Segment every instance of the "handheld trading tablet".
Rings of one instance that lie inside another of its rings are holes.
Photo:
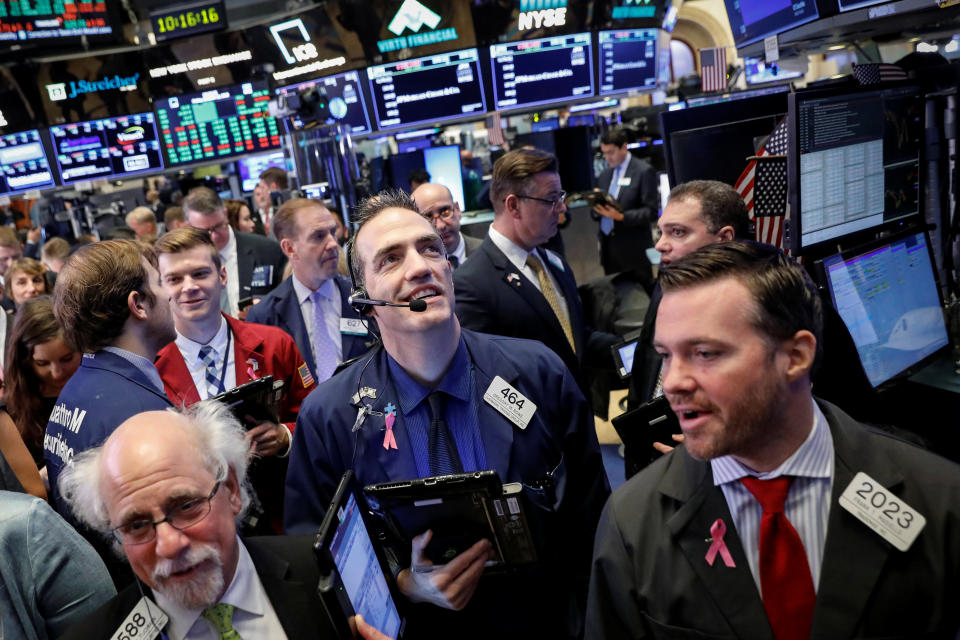
[[[224,392],[211,398],[223,403],[229,407],[236,418],[247,425],[246,415],[260,421],[265,420],[275,423],[279,423],[279,406],[283,388],[283,382],[279,380],[275,381],[272,375],[267,375]]]

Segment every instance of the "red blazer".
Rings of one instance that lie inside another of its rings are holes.
[[[301,403],[316,384],[292,337],[279,328],[259,324],[247,323],[225,315],[229,328],[233,335],[236,381],[238,386],[258,377],[272,374],[275,380],[284,380],[285,388],[280,409],[280,416],[292,432]],[[155,363],[165,387],[169,399],[177,406],[189,406],[199,401],[200,397],[184,360],[174,341],[161,350]]]

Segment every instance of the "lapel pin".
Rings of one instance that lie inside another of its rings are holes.
[[[722,519],[717,519],[710,527],[711,538],[704,540],[707,542],[712,542],[705,557],[708,565],[712,567],[718,553],[727,567],[735,567],[734,561],[723,539],[726,532],[726,526]]]
[[[383,448],[386,450],[392,449],[397,450],[398,448],[393,430],[396,413],[396,408],[392,403],[388,403],[384,408],[385,414],[385,425],[386,429],[383,444]]]

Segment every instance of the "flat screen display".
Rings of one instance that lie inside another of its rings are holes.
[[[366,68],[379,130],[392,129],[420,123],[435,122],[487,112],[483,93],[477,49],[469,49],[461,51],[436,55]]]
[[[114,32],[106,0],[88,2],[73,0],[37,1],[23,0],[5,0],[0,3],[0,41],[15,42],[39,41],[84,36],[109,36]]]
[[[211,161],[233,156],[276,149],[281,146],[280,132],[276,118],[269,115],[268,108],[270,93],[266,82],[249,82],[238,85],[156,100],[155,105],[161,140],[169,166],[198,162]]]
[[[153,96],[173,96],[201,91],[216,87],[238,84],[253,77],[255,63],[261,65],[259,52],[250,41],[246,31],[229,31],[178,39],[168,44],[148,48],[142,52],[143,68]]]
[[[64,184],[162,170],[164,166],[161,157],[153,112],[143,113],[50,127],[50,134],[58,164],[61,182]]]
[[[633,90],[655,89],[657,85],[657,65],[658,33],[656,29],[631,29],[633,30],[599,31],[600,85],[600,94],[605,95]]]
[[[838,7],[840,12],[844,12],[876,5],[892,1],[890,0],[838,0]]]
[[[912,367],[949,344],[926,233],[920,231],[861,252],[837,255],[824,259],[823,266],[832,301],[854,340],[868,379],[875,387]]]
[[[792,147],[788,165],[795,180],[789,180],[794,231],[796,248],[801,249],[917,215],[921,212],[921,153],[924,131],[924,103],[917,87],[847,93],[810,92],[791,95],[790,110],[792,134],[796,136],[796,145]]]
[[[592,25],[596,28],[605,29],[628,28],[655,28],[663,26],[669,9],[674,3],[670,0],[605,0],[594,3]]]
[[[490,45],[495,110],[505,110],[588,97],[594,95],[592,49],[590,32],[532,40]]]
[[[763,60],[754,58],[745,58],[745,75],[747,84],[750,85],[783,82],[802,77],[805,74],[795,71],[788,71],[781,68],[775,63],[767,63]]]
[[[431,178],[431,182],[444,185],[450,190],[454,200],[462,211],[466,209],[465,204],[463,182],[461,169],[460,148],[457,144],[423,149],[424,165]]]
[[[35,129],[21,132],[0,135],[0,196],[28,190],[49,188],[54,186],[54,179],[48,163],[39,131]]]
[[[140,65],[141,60],[138,55],[105,55],[81,57],[44,63],[37,66],[34,76],[48,124],[53,125],[71,122],[79,122],[145,112],[152,109],[146,75]]]
[[[342,123],[349,128],[353,136],[372,132],[361,85],[360,72],[356,71],[351,71],[345,73],[287,86],[276,88],[277,95],[306,90],[312,86],[316,86],[326,92],[331,117],[327,120],[327,124]],[[301,128],[303,124],[298,117],[291,118],[294,128]]]
[[[725,0],[726,9],[735,42],[738,47],[757,41],[774,34],[778,34],[816,19],[819,17],[817,3],[812,0],[793,1],[789,0]]]
[[[241,182],[241,190],[246,193],[252,192],[258,183],[262,172],[271,167],[286,169],[286,163],[284,153],[281,151],[271,153],[256,155],[238,159],[237,164]]]

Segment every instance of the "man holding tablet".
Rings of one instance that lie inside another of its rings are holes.
[[[577,636],[582,630],[582,589],[588,574],[590,546],[602,501],[609,492],[590,411],[572,375],[559,358],[542,344],[462,330],[455,315],[451,267],[441,238],[406,194],[388,191],[363,202],[353,218],[359,225],[349,257],[358,297],[364,298],[381,331],[383,347],[322,384],[303,403],[295,432],[286,487],[286,533],[315,533],[343,472],[352,468],[360,486],[454,473],[495,469],[504,482],[520,482],[547,534],[536,569],[528,573],[480,577],[491,554],[490,541],[481,540],[441,566],[433,566],[424,558],[432,533],[426,532],[413,540],[410,558],[398,562],[397,585],[412,604],[408,616],[409,637],[494,637],[501,635],[560,638]]]

